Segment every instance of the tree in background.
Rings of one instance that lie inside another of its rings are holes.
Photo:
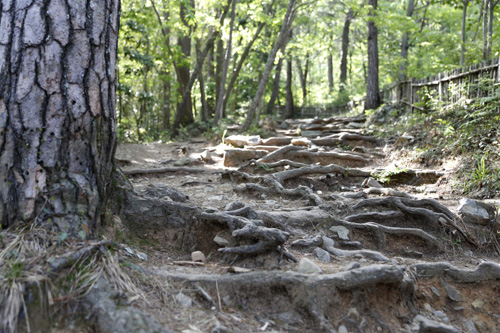
[[[374,18],[376,16],[377,4],[377,0],[369,0],[367,5],[371,6],[367,24],[368,28],[368,70],[367,83],[365,107],[366,110],[372,109],[376,109],[381,103],[379,91],[379,65],[378,42],[378,33]]]

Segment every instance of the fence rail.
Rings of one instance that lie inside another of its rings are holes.
[[[493,96],[496,87],[500,85],[500,58],[496,58],[489,61],[458,69],[442,73],[422,79],[411,79],[397,83],[388,88],[381,91],[381,97],[385,103],[404,104],[406,108],[410,110],[423,108],[419,105],[429,95],[439,99],[442,106],[448,106],[453,104],[464,98],[469,99],[475,99],[481,97]],[[294,108],[294,114],[296,118],[327,117],[346,113],[364,104],[364,99],[348,102],[346,105],[326,107],[318,106]],[[481,86],[479,83],[481,79],[489,79],[497,83],[492,86]],[[277,107],[277,115],[283,115],[283,107]]]

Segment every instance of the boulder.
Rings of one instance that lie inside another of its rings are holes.
[[[495,219],[496,208],[493,206],[483,202],[471,199],[465,198],[460,201],[459,213],[465,222],[471,224],[476,224],[485,225],[489,223]]]
[[[306,258],[302,258],[298,264],[295,270],[300,273],[307,274],[317,274],[322,272],[321,268],[311,260]]]

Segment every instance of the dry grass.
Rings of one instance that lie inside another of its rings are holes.
[[[21,317],[26,323],[25,329],[30,332],[29,314],[29,304],[24,303],[30,290],[39,298],[35,302],[42,307],[35,312],[49,313],[51,317],[64,314],[67,305],[87,294],[101,277],[105,277],[116,289],[127,293],[131,299],[142,299],[146,301],[145,295],[132,280],[128,273],[123,270],[115,253],[109,249],[111,242],[83,242],[69,239],[62,241],[57,234],[48,232],[42,229],[31,229],[26,228],[11,232],[0,232],[0,331],[4,333],[16,332]]]

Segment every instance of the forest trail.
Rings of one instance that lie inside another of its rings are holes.
[[[466,205],[452,190],[449,180],[454,167],[452,163],[433,169],[412,168],[397,158],[401,148],[412,143],[411,135],[382,139],[364,129],[365,117],[334,117],[327,119],[286,121],[268,138],[253,136],[227,136],[224,145],[198,140],[165,144],[120,144],[117,159],[138,193],[152,200],[165,200],[166,211],[149,210],[147,200],[136,206],[125,203],[121,233],[132,236],[125,240],[130,261],[144,268],[151,286],[145,311],[152,314],[166,331],[189,332],[489,332],[500,331],[500,266],[498,260],[497,226],[495,205],[469,200]]]

